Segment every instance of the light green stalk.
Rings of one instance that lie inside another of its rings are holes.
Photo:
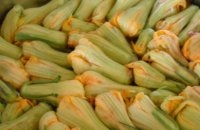
[[[119,91],[126,95],[124,96],[131,97],[135,95],[140,92],[142,92],[146,94],[147,95],[149,95],[151,91],[145,88],[136,86],[120,84],[106,77],[105,77],[99,73],[98,73],[94,71],[87,71],[82,74],[76,77],[76,79],[80,81],[84,86],[85,90],[87,96],[95,96],[105,92],[114,91]]]
[[[25,82],[29,80],[28,73],[25,71],[23,66],[21,62],[17,60],[4,56],[0,55],[0,77],[5,81],[14,87],[18,89],[20,89],[20,88]]]
[[[168,53],[177,61],[181,64],[185,66],[188,66],[188,62],[182,54],[180,49],[179,40],[179,39],[174,33],[167,30],[159,30],[154,33],[153,39],[149,42],[148,46],[149,50],[153,50],[155,49],[162,50]]]
[[[90,42],[89,41],[88,39],[82,38],[84,39],[80,39],[79,42],[78,46],[76,46],[75,50],[71,52],[68,56],[69,63],[71,63],[72,67],[73,68],[75,73],[80,74],[84,72],[89,70],[96,71],[109,78],[120,83],[127,84],[128,84],[131,82],[132,74],[131,76],[129,69],[124,66],[114,61],[109,58],[96,46]]]
[[[21,116],[16,119],[0,124],[0,129],[3,130],[36,130],[38,129],[39,121],[42,116],[42,115],[51,110],[51,107],[48,105],[44,103],[39,103],[39,104],[32,108]]]
[[[93,109],[91,105],[85,100],[78,97],[69,96],[64,98],[63,99],[60,103],[57,109],[57,115],[59,120],[65,124],[71,127],[80,127],[81,130],[109,130],[98,118]]]
[[[51,0],[51,1],[44,5],[40,7],[29,8],[24,10],[23,13],[23,15],[19,21],[19,25],[28,24],[41,24],[44,18],[51,12],[55,9],[62,5],[62,3],[63,5],[65,1],[63,0]]]
[[[75,11],[79,4],[80,0],[71,0],[65,3],[61,6],[54,10],[46,16],[43,22],[44,27],[56,30],[60,30],[62,26],[62,25],[66,19],[68,19],[71,15],[72,17],[73,12]]]
[[[139,128],[147,130],[179,130],[179,127],[177,123],[168,115],[155,106],[148,96],[147,96],[142,93],[138,93],[140,94],[137,94],[134,101],[128,109],[129,115],[135,125]]]
[[[188,24],[179,35],[180,41],[181,46],[183,46],[186,40],[190,37],[190,33],[193,32],[200,32],[200,10],[196,11],[196,12],[189,23]]]
[[[56,64],[43,60],[39,59],[35,57],[31,57],[26,64],[25,67],[26,70],[29,74],[31,76],[34,78],[41,79],[51,79],[51,80],[56,78],[57,76],[61,76],[61,80],[71,80],[75,77],[75,73],[71,70],[69,70],[59,66]]]
[[[107,125],[110,129],[125,130],[136,130],[136,129],[134,125],[131,121],[127,113],[126,106],[122,96],[120,92],[114,91],[112,92],[103,93],[99,95],[95,98],[95,111],[103,123]],[[124,125],[125,124],[127,125]]]
[[[25,99],[20,99],[22,100],[16,101],[18,102],[8,103],[6,106],[2,114],[2,123],[6,122],[11,121],[19,117],[29,110],[30,108],[31,110],[32,104],[29,100]]]
[[[23,86],[20,91],[22,96],[28,99],[35,99],[41,101],[46,101],[53,105],[57,105],[62,98],[66,96],[71,96],[69,95],[83,97],[85,92],[84,91],[83,85],[78,81],[76,80],[66,80],[64,81],[59,82],[55,81],[49,82],[44,83],[37,81],[30,82],[24,85]]]
[[[68,53],[63,52],[59,51],[56,50],[52,48],[47,44],[41,41],[27,41],[23,43],[22,47],[23,51],[23,56],[24,54],[25,58],[29,58],[33,56],[34,56],[47,61],[52,62],[66,68],[70,68],[71,67],[67,61],[67,59]]]
[[[198,85],[199,82],[197,76],[186,68],[182,66],[177,62],[167,53],[163,51],[155,50],[149,52],[144,55],[143,60],[150,62],[153,67],[154,67],[161,72],[166,75],[166,76],[179,81],[187,85]]]
[[[153,36],[154,30],[150,28],[148,28],[143,30],[142,30],[140,34],[139,35],[139,36],[135,44],[133,44],[133,48],[135,53],[140,56],[143,56],[145,54],[147,50],[147,46],[149,42],[153,39]]]
[[[182,9],[186,8],[187,3],[186,0],[157,0],[155,3],[150,15],[148,21],[146,25],[146,27],[151,28],[153,28],[156,24],[156,23],[162,19],[172,15],[176,14],[182,10]]]
[[[48,44],[54,48],[57,49],[64,49],[66,47],[67,35],[63,32],[58,31],[54,30],[51,30],[36,24],[28,24],[21,26],[17,31],[15,36],[15,40],[18,41],[36,40],[39,40],[44,42]]]
[[[87,21],[92,14],[95,9],[98,5],[99,4],[100,4],[102,0],[91,0],[93,1],[89,0],[81,0],[81,2],[74,15],[75,17],[81,20]]]
[[[70,130],[70,128],[66,125],[59,121],[57,117],[55,112],[54,111],[50,111],[46,113],[41,117],[39,124],[39,130]]]
[[[13,42],[14,40],[15,34],[16,29],[17,31],[18,25],[18,20],[19,20],[23,10],[23,7],[20,5],[15,5],[7,14],[2,24],[1,29],[1,36],[6,40],[9,42]]]
[[[16,59],[19,59],[20,58],[22,54],[22,50],[18,47],[17,46],[10,43],[5,40],[0,36],[0,54],[3,55]]]
[[[198,9],[198,7],[194,5],[192,5],[190,6],[184,10],[179,13],[176,14],[168,17],[163,20],[160,20],[156,25],[156,30],[168,30],[176,34],[176,35],[180,35],[179,34],[184,28],[188,23],[193,16],[194,14]]]
[[[98,28],[98,26],[93,23],[88,22],[81,20],[80,20],[76,18],[70,17],[69,19],[64,22],[62,27],[62,31],[66,32],[73,31],[88,32],[92,31]]]
[[[139,35],[139,34],[142,30],[145,25],[147,19],[151,9],[155,1],[156,0],[142,0],[142,1],[137,4],[137,5],[130,8],[122,12],[115,16],[114,17],[111,22],[112,23],[120,28],[125,35],[129,37],[134,37]]]

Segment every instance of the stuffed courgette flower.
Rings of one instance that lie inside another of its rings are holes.
[[[67,59],[68,53],[59,51],[51,47],[46,43],[41,41],[25,41],[27,42],[23,42],[22,47],[23,55],[25,59],[32,57],[37,57],[37,58],[51,62],[66,68],[70,68],[71,67],[67,61]]]
[[[53,105],[58,105],[61,100],[66,96],[71,96],[84,97],[85,93],[83,86],[80,82],[76,80],[72,80],[58,81],[60,79],[56,79],[51,81],[39,80],[35,80],[28,82],[25,84],[23,86],[20,91],[21,95],[26,98],[29,99],[34,99],[40,101],[45,101]]]
[[[132,45],[133,47],[134,52],[138,55],[141,56],[143,56],[146,52],[148,48],[147,47],[147,46],[149,43],[153,38],[154,30],[150,28],[148,28],[143,30],[142,30],[138,37],[138,38],[135,44]]]
[[[21,98],[18,92],[11,86],[4,82],[5,81],[0,80],[0,88],[1,92],[0,90],[0,96],[1,100],[7,103],[9,103],[17,101],[21,99]]]
[[[101,120],[105,124],[111,129],[126,130],[136,130],[135,126],[134,125],[130,119],[127,112],[125,103],[122,96],[120,92],[116,91],[111,92],[103,93],[99,95],[95,98],[95,112],[96,112],[98,116]]]
[[[28,81],[29,81],[29,76],[27,72],[26,72],[22,63],[18,60],[12,59],[12,58],[1,55],[0,56],[0,76],[3,80],[7,82],[17,89],[20,89],[23,84]]]
[[[195,33],[197,34],[192,35],[185,43],[182,50],[183,54],[188,60],[193,61],[200,60],[200,50],[199,52],[200,44],[200,33]]]
[[[71,127],[80,127],[81,130],[109,130],[99,119],[95,113],[91,105],[84,99],[78,97],[68,96],[62,99],[57,109],[56,115],[57,114],[59,120],[65,124]]]
[[[132,7],[133,6],[134,6],[139,2],[142,0],[116,0],[112,8],[109,12],[107,16],[108,19],[111,20],[112,20],[112,18],[116,15],[117,15],[121,12],[127,9]]]
[[[147,19],[151,9],[155,1],[156,0],[142,0],[136,5],[122,12],[117,15],[115,15],[111,22],[114,25],[120,28],[125,35],[129,37],[131,37],[138,36],[141,31],[145,25]]]
[[[192,5],[190,6],[184,10],[179,13],[168,17],[163,20],[160,20],[156,25],[156,29],[159,30],[168,30],[176,34],[176,35],[180,35],[179,34],[190,21],[191,19],[198,9],[198,7],[194,5]]]
[[[159,30],[154,33],[153,39],[149,42],[148,47],[151,50],[156,49],[165,51],[170,54],[173,58],[181,64],[187,66],[188,64],[187,60],[185,58],[182,54],[180,50],[179,39],[174,33],[167,30]]]
[[[199,32],[200,30],[200,10],[196,11],[196,12],[188,24],[184,29],[179,35],[180,41],[181,46],[183,46],[186,41],[191,35],[192,33]]]
[[[19,25],[20,26],[26,24],[41,24],[46,16],[55,9],[62,5],[63,3],[64,5],[65,0],[52,0],[50,1],[46,4],[42,6],[38,7],[29,8],[24,10],[23,11],[22,15],[18,23]]]
[[[1,119],[2,123],[6,122],[11,121],[19,117],[29,110],[30,109],[32,108],[33,104],[34,103],[30,103],[32,102],[26,99],[19,99],[21,100],[12,103],[8,103],[5,108],[3,112],[2,111]]]
[[[98,27],[96,24],[89,22],[81,20],[76,18],[70,17],[69,19],[65,20],[62,26],[62,31],[67,32],[73,31],[88,32],[96,30]]]
[[[149,52],[144,55],[143,60],[147,61],[147,62],[151,63],[151,65],[164,74],[168,77],[172,79],[177,80],[187,85],[198,85],[199,82],[198,79],[197,75],[193,73],[185,67],[181,66],[178,62],[171,57],[167,52],[158,50],[154,50]]]
[[[59,121],[57,117],[55,112],[53,111],[48,111],[50,112],[46,112],[41,118],[39,122],[39,130],[70,130],[70,128],[66,125]]]
[[[129,69],[130,68],[133,69],[134,80],[137,85],[147,88],[151,89],[164,88],[172,91],[176,93],[178,93],[184,89],[185,87],[185,85],[175,81],[171,80],[167,80],[166,76],[157,70],[147,63],[143,61],[138,61],[128,64]]]
[[[103,24],[105,22],[107,14],[108,14],[110,10],[114,8],[113,5],[114,5],[116,1],[114,0],[103,0],[95,9],[92,14],[92,16],[91,21],[96,24],[99,25]],[[134,0],[130,0],[128,1],[132,1]],[[122,2],[125,3],[125,1]],[[120,1],[122,0],[118,0]]]
[[[197,74],[200,79],[200,60],[197,60],[193,62],[190,62],[189,66],[192,71]]]
[[[2,24],[1,29],[1,36],[6,40],[9,42],[13,42],[14,40],[15,34],[16,29],[17,31],[18,26],[18,22],[21,16],[24,9],[23,8],[21,5],[15,5],[7,14]]]
[[[43,23],[44,27],[56,30],[60,30],[62,26],[62,25],[66,19],[67,19],[71,16],[78,6],[80,2],[80,0],[71,0],[66,2],[61,6],[60,6],[47,15],[43,21]]]
[[[49,29],[46,28],[36,24],[28,24],[21,26],[16,32],[15,39],[16,41],[20,41],[35,40],[39,40],[44,42],[48,44],[52,47],[56,49],[64,49],[66,47],[67,35],[63,32],[58,31]]]
[[[129,43],[126,38],[123,34],[119,29],[108,22],[106,22],[98,28],[95,32],[99,35],[103,37],[109,41],[114,45],[119,48],[131,54],[132,53],[134,52],[132,50]]]
[[[83,38],[84,39],[80,39],[79,42],[78,46],[76,46],[75,50],[71,52],[68,56],[69,63],[71,63],[72,67],[73,68],[75,73],[80,74],[86,71],[90,71],[89,70],[98,72],[107,77],[111,79],[120,83],[129,84],[131,81],[132,76],[129,70],[124,66],[112,60],[105,55],[98,47],[93,44],[87,39]]]
[[[0,55],[2,55],[10,57],[15,59],[19,59],[22,55],[22,49],[19,47],[9,42],[8,42],[5,40],[0,36]]]
[[[181,11],[181,10],[186,8],[187,4],[186,0],[157,0],[155,3],[148,20],[146,26],[146,27],[153,28],[159,20],[160,20],[169,16],[176,14]]]
[[[25,67],[26,71],[28,72],[32,79],[36,78],[37,79],[48,79],[52,80],[56,78],[57,76],[61,76],[61,80],[63,81],[64,80],[71,80],[75,77],[75,73],[71,70],[67,69],[57,65],[57,64],[52,63],[44,60],[39,59],[35,57],[32,57],[26,62]]]
[[[87,96],[95,96],[102,93],[112,91],[118,91],[122,92],[125,96],[130,97],[134,96],[135,95],[140,92],[142,92],[146,94],[147,95],[149,95],[151,91],[148,89],[142,87],[130,85],[126,85],[118,83],[108,78],[97,72],[93,71],[87,71],[82,74],[76,77],[76,79],[80,81],[84,86],[86,93]]]
[[[35,130],[39,128],[39,121],[40,119],[43,115],[44,114],[49,111],[52,110],[51,106],[50,106],[47,104],[42,102],[37,105],[33,107],[25,113],[19,117],[13,120],[3,123],[0,124],[0,129],[3,130],[24,130],[22,129],[29,130]]]
[[[168,115],[160,110],[159,108],[155,106],[148,96],[147,96],[142,93],[138,93],[135,98],[134,102],[128,107],[128,112],[131,119],[135,125],[139,128],[146,130],[179,130],[179,126],[178,125],[173,118]]]

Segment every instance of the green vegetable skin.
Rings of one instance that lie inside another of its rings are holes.
[[[0,3],[0,23],[2,23],[2,21],[4,18],[6,14],[15,4],[19,4],[23,6],[25,8],[30,8],[40,6],[45,4],[50,0],[30,0],[32,1],[28,0],[1,0]]]
[[[199,130],[200,110],[200,25],[200,10],[197,5],[199,0],[193,0],[192,4],[185,0],[0,0],[0,16],[1,20],[0,33],[0,130],[141,130]]]

